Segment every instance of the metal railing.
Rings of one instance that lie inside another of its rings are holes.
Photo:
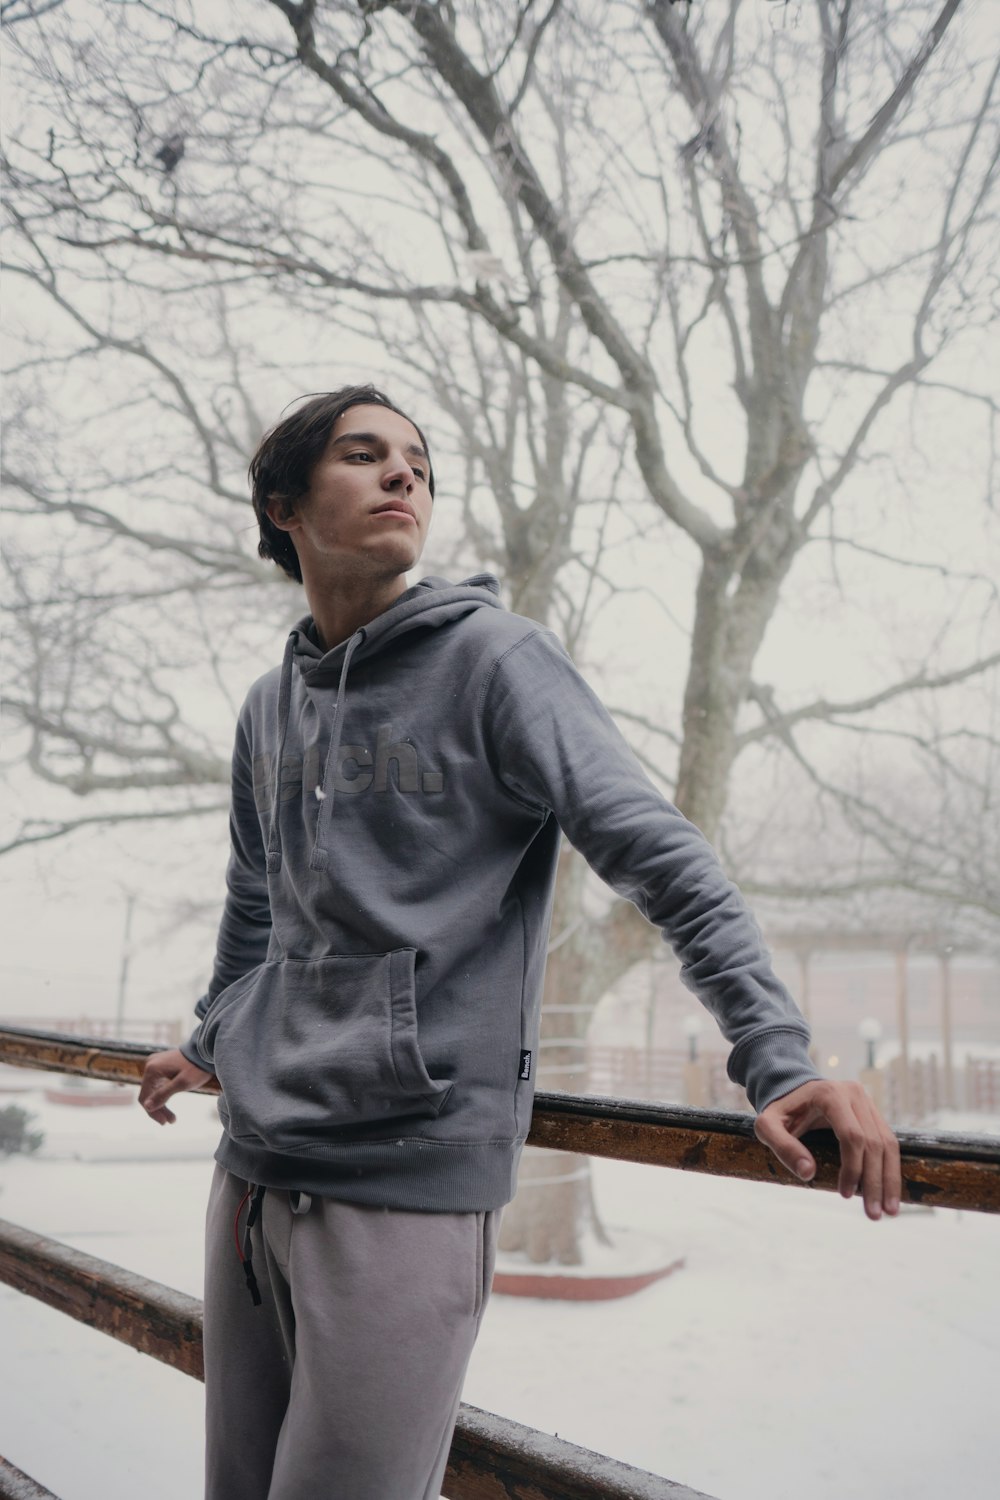
[[[803,1185],[755,1139],[752,1119],[744,1114],[538,1092],[528,1141],[531,1145],[736,1178],[785,1184],[806,1191],[836,1191],[840,1155],[832,1131],[811,1131],[803,1138],[818,1163],[812,1182]],[[201,1304],[195,1299],[21,1227],[0,1220],[0,1280],[195,1377],[201,1379]],[[449,1500],[656,1500],[708,1500],[700,1492],[467,1405],[462,1404],[444,1485]],[[1000,1213],[1000,1139],[899,1131],[905,1203]],[[0,1025],[0,1061],[22,1067],[137,1085],[151,1046]],[[0,1500],[44,1496],[49,1493],[0,1459]],[[196,1091],[217,1095],[214,1083]]]

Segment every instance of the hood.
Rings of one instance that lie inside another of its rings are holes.
[[[289,645],[296,664],[311,686],[322,686],[340,679],[345,659],[355,660],[376,654],[392,641],[414,628],[439,627],[483,606],[504,608],[499,596],[501,584],[493,574],[481,572],[457,584],[436,575],[426,577],[400,595],[389,607],[332,649],[324,652],[315,641],[313,616],[308,615],[296,623],[289,636]]]
[[[457,584],[438,576],[428,576],[401,594],[389,607],[334,648],[324,652],[314,639],[312,615],[307,615],[290,631],[281,667],[278,700],[278,750],[275,762],[267,853],[267,873],[277,873],[281,868],[279,818],[282,767],[291,701],[293,661],[310,687],[337,686],[329,748],[321,782],[315,789],[320,808],[309,864],[312,870],[325,870],[329,861],[325,839],[333,815],[334,793],[330,771],[337,763],[346,704],[349,669],[354,659],[372,656],[389,647],[397,638],[415,628],[437,628],[482,607],[504,608],[499,596],[500,586],[495,576],[482,571]]]

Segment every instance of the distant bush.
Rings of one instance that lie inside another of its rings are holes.
[[[30,1154],[37,1150],[44,1142],[44,1134],[40,1131],[28,1131],[27,1126],[35,1117],[25,1110],[15,1105],[10,1105],[0,1110],[0,1154],[7,1156],[17,1153]]]

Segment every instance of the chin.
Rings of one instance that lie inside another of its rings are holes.
[[[418,565],[423,549],[410,547],[400,551],[396,565],[397,569],[400,573],[408,572]]]

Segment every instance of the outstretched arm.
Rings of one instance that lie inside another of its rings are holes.
[[[707,839],[653,785],[608,713],[551,631],[542,628],[518,641],[496,664],[484,689],[484,732],[497,775],[519,799],[554,813],[563,830],[600,876],[656,925],[681,962],[681,978],[711,1012],[731,1046],[728,1075],[745,1088],[758,1117],[755,1128],[759,1139],[799,1176],[799,1162],[808,1160],[810,1177],[816,1165],[795,1137],[817,1125],[829,1125],[838,1136],[842,1157],[840,1191],[849,1198],[861,1184],[869,1217],[876,1218],[879,1203],[894,1214],[901,1186],[898,1145],[890,1129],[860,1086],[822,1079],[808,1054],[809,1025],[775,974],[759,929],[738,888],[727,879]]]

